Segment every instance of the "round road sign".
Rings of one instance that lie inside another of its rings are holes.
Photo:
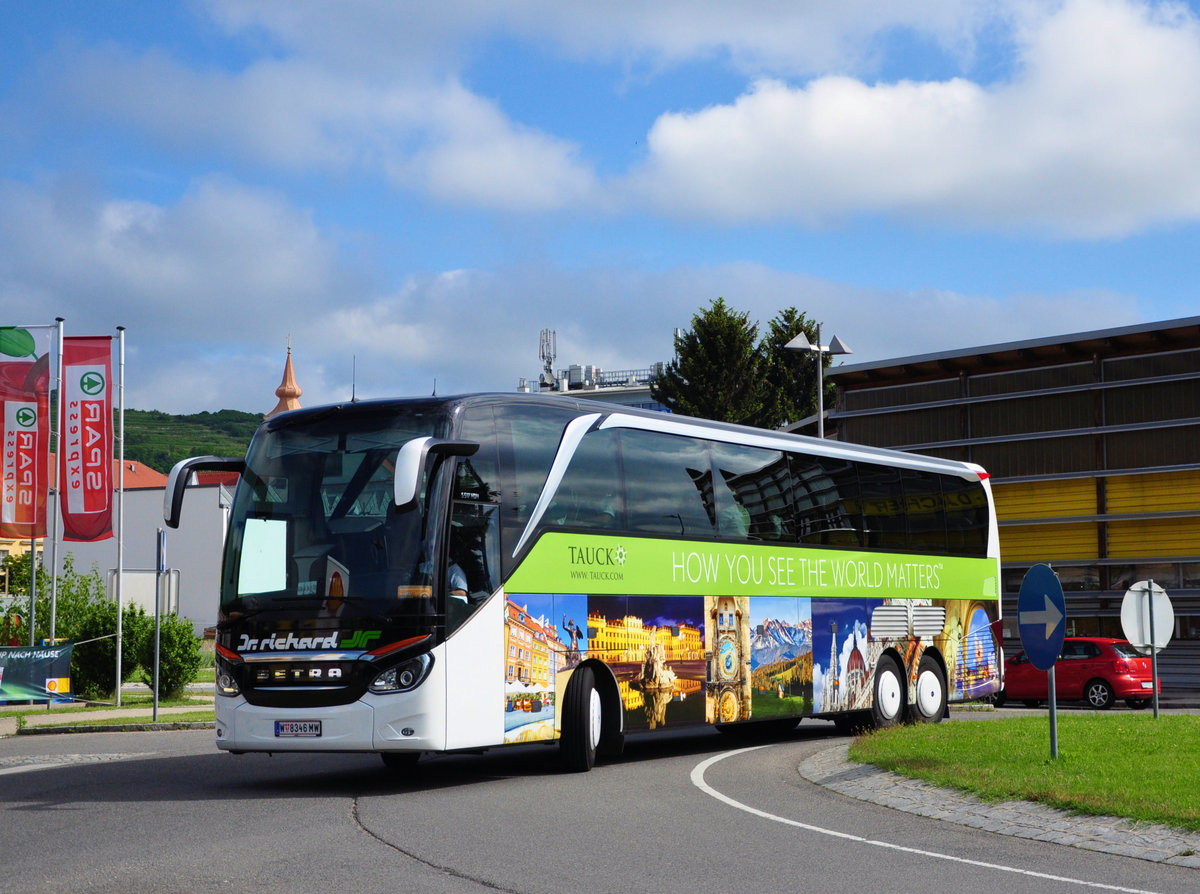
[[[1171,600],[1162,587],[1150,581],[1139,581],[1131,586],[1123,599],[1121,613],[1122,630],[1132,645],[1140,651],[1148,653],[1151,649],[1161,650],[1167,645],[1173,632],[1174,616]],[[1153,620],[1153,638],[1151,634],[1151,616]]]
[[[1053,667],[1061,650],[1065,634],[1065,602],[1060,580],[1046,563],[1032,566],[1024,577],[1019,593],[1017,607],[1017,620],[1021,642],[1032,664],[1039,670],[1047,671]]]

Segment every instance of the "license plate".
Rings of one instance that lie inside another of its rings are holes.
[[[307,721],[275,721],[275,737],[320,737],[322,733],[322,722],[318,720],[311,720]]]
[[[1142,681],[1140,685],[1142,689],[1148,690],[1153,688],[1153,683],[1150,681]]]

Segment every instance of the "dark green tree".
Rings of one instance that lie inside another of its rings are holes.
[[[758,323],[750,323],[748,314],[734,311],[719,296],[710,306],[693,316],[691,328],[674,338],[675,358],[667,366],[663,375],[651,382],[651,396],[674,412],[695,417],[746,424],[760,424],[765,407],[763,358],[757,343]]]
[[[787,307],[771,320],[761,346],[764,357],[767,405],[763,416],[762,427],[780,428],[814,415],[817,410],[816,392],[818,369],[815,353],[787,349],[786,345],[802,331],[811,344],[817,345],[819,323],[793,307]],[[836,389],[832,382],[825,382],[825,405],[829,408],[836,396]],[[821,354],[821,363],[827,368],[832,361],[829,354]]]

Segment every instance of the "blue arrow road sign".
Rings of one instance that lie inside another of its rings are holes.
[[[1058,577],[1047,564],[1038,564],[1030,568],[1021,585],[1017,606],[1017,620],[1021,642],[1032,664],[1040,670],[1046,671],[1053,667],[1061,650],[1065,632],[1065,603],[1063,591]]]

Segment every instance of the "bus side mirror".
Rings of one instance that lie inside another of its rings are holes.
[[[194,472],[205,471],[231,472],[241,474],[245,467],[245,459],[236,457],[199,456],[181,460],[170,471],[164,495],[164,521],[170,528],[178,528],[184,492],[189,480]]]
[[[395,465],[394,488],[394,501],[398,511],[406,511],[416,505],[427,473],[446,457],[453,456],[464,457],[474,455],[480,446],[477,442],[420,437],[405,443],[399,450]]]

